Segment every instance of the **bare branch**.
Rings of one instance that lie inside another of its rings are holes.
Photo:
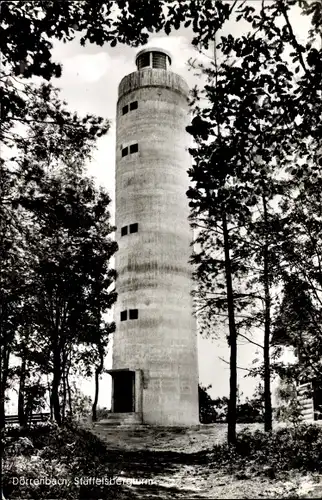
[[[237,369],[246,371],[250,372],[253,371],[247,368],[237,366]],[[220,357],[217,358],[219,359],[225,363],[229,365],[231,364],[226,360]]]
[[[250,339],[246,336],[240,333],[238,333],[238,336],[241,337],[245,338],[248,342],[257,346],[262,349],[264,349],[264,347],[256,342]]]

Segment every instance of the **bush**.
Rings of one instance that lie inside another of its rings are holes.
[[[48,421],[50,422],[41,422],[33,423],[27,427],[22,427],[17,424],[6,426],[5,429],[2,429],[1,434],[2,437],[7,437],[9,436],[14,437],[27,436],[29,437],[33,435],[40,435],[50,433],[53,429],[57,429],[58,425],[54,422]]]
[[[303,424],[297,427],[287,428],[283,428],[267,433],[257,430],[254,432],[247,430],[238,433],[236,446],[229,449],[228,445],[217,446],[213,451],[213,458],[215,465],[228,463],[232,460],[235,466],[239,467],[244,463],[250,464],[257,469],[264,469],[270,467],[277,471],[284,471],[294,469],[301,469],[307,471],[322,471],[322,426]]]
[[[199,419],[201,423],[206,424],[213,423],[217,421],[218,414],[214,406],[214,401],[208,393],[207,390],[211,388],[211,385],[205,387],[198,385],[199,405]]]
[[[10,437],[5,438],[2,440],[2,444],[4,447],[5,452],[5,456],[26,455],[31,455],[34,449],[33,443],[27,436],[21,436],[16,438]]]
[[[3,440],[5,445],[3,469],[4,477],[4,493],[6,498],[18,499],[25,498],[39,499],[62,498],[70,500],[77,498],[111,498],[111,495],[118,495],[112,498],[121,498],[122,488],[117,486],[110,488],[106,486],[96,487],[83,485],[79,485],[76,480],[81,477],[98,477],[107,475],[111,477],[114,475],[114,465],[110,464],[107,449],[103,442],[90,432],[80,428],[76,424],[72,423],[67,426],[61,428],[52,425],[38,426],[28,429],[17,428],[10,430],[11,436],[6,436]],[[35,484],[35,480],[40,478],[50,478],[51,484]],[[24,481],[26,477],[27,483],[15,483],[18,479]],[[31,480],[33,484],[27,484]]]

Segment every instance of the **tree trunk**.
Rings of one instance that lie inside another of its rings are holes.
[[[68,375],[66,380],[67,386],[68,397],[69,411],[70,417],[71,419],[73,415],[72,400],[71,389],[70,387]]]
[[[265,228],[264,259],[264,294],[265,312],[264,335],[264,403],[265,407],[264,422],[264,428],[266,432],[272,431],[272,415],[271,392],[270,384],[271,380],[270,365],[270,341],[271,319],[271,307],[270,286],[269,263],[269,246],[268,223],[267,203],[265,194],[264,192],[262,197],[263,201],[263,209]]]
[[[18,417],[20,426],[24,427],[26,424],[25,403],[25,392],[26,370],[26,361],[25,354],[23,354],[23,358],[21,363],[20,374],[19,383],[18,404]]]
[[[92,407],[92,421],[95,422],[97,421],[97,406],[99,394],[99,379],[100,375],[102,372],[104,364],[104,350],[102,346],[100,344],[99,348],[100,364],[96,367],[95,372],[95,392],[94,399]]]
[[[1,353],[0,388],[0,425],[2,430],[5,426],[5,392],[7,387],[7,383],[9,370],[9,361],[11,349],[5,345],[1,345]]]
[[[95,422],[97,421],[97,407],[99,391],[99,379],[100,373],[99,368],[96,368],[95,371],[95,392],[94,399],[92,407],[92,421]]]
[[[54,347],[53,358],[53,375],[51,397],[51,402],[53,410],[55,420],[60,427],[62,423],[60,407],[59,394],[59,390],[61,379],[61,353],[60,346],[56,344]]]
[[[67,386],[66,382],[67,374],[67,360],[66,347],[65,345],[65,350],[63,354],[63,361],[61,369],[62,373],[62,405],[61,410],[62,418],[62,422],[65,422],[66,416],[67,395]]]
[[[31,425],[32,411],[32,401],[30,393],[29,396],[27,399],[27,400],[24,411],[26,425]]]
[[[224,242],[225,266],[227,297],[228,310],[229,328],[230,363],[230,393],[228,407],[228,442],[230,445],[236,443],[236,419],[237,413],[236,409],[237,391],[237,333],[235,321],[234,301],[232,281],[232,276],[230,254],[230,244],[225,210],[223,207],[222,214],[222,218]]]
[[[63,389],[63,394],[61,411],[62,417],[62,422],[65,422],[66,416],[66,409],[67,395],[66,378],[66,374],[64,370],[62,375]]]
[[[51,394],[51,386],[48,375],[47,373],[47,383],[49,399],[50,413],[50,419],[53,420],[53,410]]]
[[[51,397],[54,416],[55,420],[60,427],[62,422],[61,418],[60,407],[59,394],[60,376],[61,375],[56,372],[55,374],[54,372],[52,387],[52,392]]]

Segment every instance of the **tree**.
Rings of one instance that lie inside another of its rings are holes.
[[[18,90],[14,79],[18,76],[29,78],[34,75],[49,80],[53,77],[60,77],[62,69],[61,64],[52,61],[53,39],[69,42],[79,35],[81,46],[91,42],[101,46],[107,43],[114,47],[120,42],[133,46],[138,46],[147,42],[151,33],[164,30],[166,34],[183,26],[192,28],[192,44],[197,47],[207,48],[213,41],[218,31],[229,18],[240,8],[245,7],[238,15],[250,23],[254,22],[254,29],[258,29],[265,33],[270,28],[270,36],[275,36],[272,24],[280,13],[287,13],[292,6],[299,5],[305,15],[311,16],[312,23],[311,38],[319,36],[319,20],[321,16],[321,5],[317,0],[309,3],[302,0],[290,0],[286,3],[282,0],[275,0],[272,5],[263,7],[263,11],[269,15],[266,21],[253,14],[253,7],[244,4],[243,0],[228,1],[220,0],[213,2],[209,0],[202,2],[198,0],[149,0],[145,2],[127,2],[123,0],[98,0],[94,3],[88,0],[57,2],[50,0],[46,2],[39,0],[11,0],[1,2],[2,35],[1,40],[2,65],[0,98],[2,107],[2,120],[7,122],[17,120],[25,120],[24,115],[27,110],[24,100],[23,91]],[[310,59],[313,64],[319,59],[313,49]],[[23,47],[17,33],[24,39]],[[287,40],[288,34],[284,30],[283,37]]]
[[[281,202],[282,219],[281,226],[286,239],[281,246],[281,259],[280,272],[283,282],[283,298],[277,315],[274,336],[274,342],[280,345],[288,345],[296,348],[299,363],[286,368],[281,362],[276,369],[288,380],[290,376],[299,381],[313,380],[317,392],[322,388],[321,373],[322,351],[320,322],[321,318],[321,233],[320,229],[321,213],[320,195],[321,183],[322,151],[318,132],[321,128],[322,101],[321,96],[321,63],[322,53],[318,28],[320,16],[322,11],[319,2],[303,2],[303,12],[310,16],[311,24],[308,43],[304,46],[296,38],[289,19],[288,10],[285,5],[281,5],[281,11],[288,28],[293,60],[297,62],[297,71],[300,75],[297,80],[294,103],[297,115],[292,135],[293,156],[294,160],[288,167],[288,181],[291,187],[290,195]]]
[[[298,400],[296,384],[292,381],[282,380],[279,385],[277,392],[277,400],[278,402],[276,410],[276,417],[278,421],[283,422],[291,422],[294,426],[300,423],[302,419],[301,411],[302,409],[300,404]]]
[[[164,0],[156,0],[145,2],[126,2],[122,0],[98,0],[94,3],[88,0],[58,2],[51,0],[44,2],[40,0],[10,0],[0,2],[2,24],[1,49],[2,59],[0,95],[3,125],[0,139],[6,137],[7,127],[11,128],[14,122],[30,123],[25,98],[27,92],[19,87],[20,80],[16,78],[22,75],[26,79],[36,75],[49,81],[52,77],[60,77],[62,70],[61,64],[52,60],[53,39],[69,42],[79,35],[81,46],[91,42],[101,46],[108,42],[113,48],[118,42],[134,46],[146,43],[150,33],[162,30],[169,34],[172,29],[179,29],[183,22],[186,27],[192,23],[194,31],[199,34],[194,41],[196,46],[202,38],[206,44],[213,31],[213,27],[221,23],[229,14],[230,9],[229,4],[206,2],[200,6],[197,0],[187,2]],[[209,31],[204,32],[204,13],[213,14],[213,20],[208,22]],[[20,37],[24,39],[24,44],[20,44]]]
[[[94,343],[97,336],[97,317],[94,298],[97,273],[104,282],[104,287],[100,296],[101,312],[105,312],[112,305],[116,298],[115,292],[107,292],[113,282],[115,276],[114,271],[108,269],[109,260],[116,250],[116,243],[107,237],[113,229],[109,224],[107,208],[110,200],[107,194],[102,191],[97,193],[92,182],[73,173],[67,173],[63,178],[55,176],[50,179],[38,201],[35,212],[35,226],[39,228],[40,243],[38,235],[32,243],[35,254],[33,306],[34,310],[33,325],[46,339],[50,347],[50,360],[53,375],[51,391],[51,398],[57,423],[61,424],[61,408],[59,400],[59,389],[66,371],[66,358],[70,356],[69,363],[73,365],[75,353],[78,345],[90,342]],[[104,324],[104,328],[109,334],[110,328]]]
[[[217,422],[227,422],[229,401],[226,396],[213,399],[210,397],[207,391],[211,386],[205,387],[199,385],[199,398],[200,422],[206,424]],[[238,394],[236,408],[236,419],[237,423],[250,423],[263,422],[264,418],[264,400],[262,387],[260,385],[256,390],[252,398],[246,398],[242,403],[241,398],[242,394]]]
[[[86,395],[84,395],[77,385],[74,383],[71,388],[72,397],[73,415],[76,420],[89,419],[91,412],[92,401],[90,397]]]
[[[275,368],[280,377],[282,386],[298,388],[302,384],[310,383],[312,387],[306,394],[308,398],[312,398],[314,402],[314,408],[318,417],[318,412],[322,402],[321,396],[322,382],[321,372],[322,356],[322,337],[320,327],[321,310],[318,303],[315,299],[319,288],[311,285],[299,274],[289,276],[285,283],[283,297],[275,325],[274,338],[274,343],[277,349],[286,346],[293,348],[297,359],[292,364],[278,361]],[[301,410],[295,401],[290,397],[284,399],[286,406],[281,404],[280,417],[286,418],[290,412],[293,416]]]
[[[15,180],[5,168],[3,160],[0,160],[0,196],[1,200],[0,211],[0,325],[1,370],[0,405],[0,417],[1,429],[4,425],[5,393],[9,386],[10,380],[14,374],[13,370],[10,367],[10,359],[14,351],[15,345],[15,337],[17,329],[22,319],[23,303],[29,284],[27,279],[28,269],[27,260],[23,259],[26,254],[26,243],[22,235],[20,219],[21,211],[16,209],[12,210],[12,200],[17,195],[16,184]]]
[[[215,44],[223,59],[218,69],[218,60],[201,70],[208,80],[202,94],[195,93],[193,102],[195,117],[189,130],[198,146],[191,151],[195,164],[190,173],[194,186],[188,193],[191,202],[193,222],[198,231],[196,242],[202,247],[193,260],[198,266],[198,278],[201,284],[197,296],[208,316],[214,323],[214,315],[223,314],[223,306],[229,320],[230,340],[235,339],[242,326],[264,326],[264,340],[263,344],[265,393],[265,430],[271,430],[270,359],[273,308],[272,291],[284,281],[279,270],[283,258],[279,250],[285,242],[280,210],[275,208],[280,197],[289,198],[291,189],[296,187],[300,177],[294,178],[294,153],[303,158],[308,143],[312,144],[312,136],[307,117],[313,112],[313,124],[319,124],[321,98],[317,94],[319,52],[310,45],[304,47],[297,41],[289,17],[289,9],[297,3],[277,0],[268,6],[263,3],[258,12],[254,7],[243,5],[237,12],[237,22],[242,19],[251,25],[248,35],[237,38],[230,35]],[[231,399],[235,399],[236,376],[235,363],[235,342],[231,349]],[[219,216],[228,212],[230,226]],[[239,288],[238,279],[244,274],[244,288]],[[219,282],[224,268],[226,276],[226,283]],[[227,292],[226,304],[222,299],[220,289]],[[250,317],[236,322],[239,314]],[[231,443],[235,439],[232,422],[231,427]],[[292,64],[288,60],[288,50],[291,49]],[[252,312],[254,305],[263,311]],[[278,28],[277,19],[285,24]],[[316,154],[317,148],[316,142],[312,151]],[[229,419],[235,420],[234,410]],[[306,94],[309,98],[309,105],[304,98]],[[251,262],[245,265],[245,257]]]
[[[217,67],[208,71],[209,81],[205,90],[211,104],[206,112],[199,113],[192,125],[193,134],[199,141],[200,150],[195,156],[201,168],[192,173],[192,179],[199,177],[199,186],[191,195],[199,206],[192,207],[199,220],[205,213],[210,214],[211,223],[206,223],[198,243],[205,246],[196,258],[196,264],[207,263],[197,271],[204,277],[209,270],[223,288],[220,296],[210,301],[211,307],[228,317],[231,349],[231,402],[229,435],[232,443],[235,438],[234,423],[236,415],[235,395],[236,383],[237,334],[240,330],[235,315],[248,309],[254,294],[240,287],[240,280],[247,275],[247,270],[240,262],[241,249],[249,248],[249,226],[253,222],[254,208],[259,202],[268,209],[263,219],[260,250],[256,253],[262,267],[265,312],[263,320],[265,334],[264,339],[267,421],[269,427],[269,341],[272,319],[271,288],[277,275],[272,265],[275,248],[271,244],[270,204],[271,186],[259,182],[260,176],[266,170],[261,167],[261,161],[274,167],[273,158],[281,172],[289,167],[287,181],[294,179],[293,188],[297,189],[302,183],[303,161],[319,164],[319,137],[321,110],[320,84],[321,80],[321,51],[315,46],[319,32],[319,21],[321,17],[321,4],[317,2],[308,3],[301,0],[275,0],[268,5],[263,2],[259,13],[243,2],[217,2],[179,1],[150,2],[144,6],[139,2],[90,2],[85,0],[77,4],[66,2],[63,7],[55,2],[1,2],[5,33],[3,45],[4,70],[9,72],[1,76],[2,85],[1,96],[5,119],[3,138],[9,129],[11,135],[13,122],[25,122],[27,108],[25,99],[14,89],[10,89],[11,75],[22,73],[27,78],[34,74],[47,78],[59,73],[59,67],[51,62],[51,37],[68,40],[73,38],[77,30],[83,31],[81,43],[92,42],[100,44],[108,42],[114,45],[119,41],[135,45],[148,39],[148,32],[164,30],[168,33],[184,24],[193,28],[193,44],[207,48],[224,22],[236,11],[238,20],[249,22],[250,34],[235,39],[231,36],[223,37],[217,48],[227,57],[219,73]],[[308,45],[304,46],[297,41],[289,16],[290,8],[298,4],[311,19],[312,28]],[[19,45],[15,32],[19,22],[26,42],[23,48]],[[270,98],[269,107],[258,105],[258,93]],[[209,308],[209,293],[201,287],[202,294]],[[222,178],[219,166],[223,159],[226,169]],[[314,186],[315,172],[309,181],[314,191],[318,184]],[[211,246],[219,251],[219,259],[211,251]],[[285,55],[291,52],[292,66]],[[52,125],[59,125],[54,115]],[[200,180],[202,167],[206,175]],[[118,10],[118,16],[114,15],[113,6]],[[210,144],[211,140],[216,142],[215,148]],[[295,153],[301,161],[294,161]],[[217,243],[217,230],[221,241]],[[208,239],[208,248],[204,243]]]
[[[236,294],[233,289],[238,287],[245,268],[243,264],[236,261],[235,255],[241,240],[240,227],[243,220],[248,217],[249,211],[246,203],[239,204],[248,195],[230,182],[232,178],[236,179],[235,149],[230,148],[226,137],[220,130],[221,126],[227,124],[231,117],[225,114],[224,103],[222,108],[216,116],[221,116],[220,121],[204,120],[210,109],[198,110],[202,116],[194,119],[191,126],[186,129],[192,133],[197,143],[197,147],[190,150],[194,160],[194,165],[189,173],[194,185],[188,192],[192,214],[193,226],[200,228],[195,243],[202,249],[193,255],[193,263],[197,265],[196,278],[202,283],[201,298],[204,299],[206,290],[206,307],[210,307],[210,314],[214,308],[220,313],[227,311],[229,333],[227,337],[230,348],[230,394],[228,416],[228,440],[232,445],[236,439],[236,408],[237,386],[237,344],[236,311],[243,300],[243,294]],[[213,130],[219,130],[213,141],[209,146],[209,136],[214,135]],[[217,93],[218,102],[222,102],[220,98]],[[224,158],[225,166],[221,165]],[[209,292],[213,296],[209,299]]]
[[[207,391],[211,388],[211,385],[205,387],[199,384],[198,388],[199,398],[199,419],[201,423],[206,424],[213,423],[217,421],[218,414],[214,407],[214,401],[208,393]]]
[[[101,304],[102,314],[115,298],[114,293],[106,294],[106,290],[113,281],[114,272],[108,269],[109,249],[113,254],[117,246],[107,237],[113,229],[109,223],[108,205],[110,201],[108,195],[102,190],[97,190],[92,182],[83,175],[84,163],[93,149],[96,138],[107,131],[108,124],[101,119],[94,119],[95,125],[88,116],[83,119],[67,110],[66,105],[60,101],[58,91],[49,85],[42,85],[38,88],[30,87],[29,91],[33,98],[30,108],[35,115],[43,117],[44,122],[31,121],[22,137],[17,141],[15,155],[3,162],[2,205],[0,212],[4,238],[1,247],[4,266],[0,269],[2,310],[8,312],[13,308],[15,323],[11,325],[2,313],[1,319],[2,337],[5,341],[1,347],[6,363],[2,372],[2,421],[4,413],[4,396],[9,374],[9,354],[13,353],[21,357],[20,378],[20,413],[23,420],[23,397],[27,366],[35,368],[35,354],[37,367],[44,374],[48,374],[51,368],[50,349],[40,334],[36,314],[44,295],[37,304],[37,289],[35,285],[48,277],[56,293],[64,278],[56,268],[56,284],[54,269],[58,259],[62,258],[61,265],[68,266],[68,258],[72,259],[72,243],[80,242],[83,234],[83,252],[89,251],[88,260],[93,267],[91,271],[102,285]],[[64,348],[61,352],[62,360],[56,363],[61,363],[61,373],[55,375],[68,387],[68,372],[71,360],[66,355],[71,343],[64,340]],[[82,300],[87,300],[87,310],[96,306],[89,294],[94,294],[94,285],[89,281]],[[59,382],[54,388],[51,398],[57,397]],[[63,314],[58,305],[56,320]],[[93,322],[88,312],[87,326]],[[78,277],[81,270],[77,272],[75,260],[74,271]],[[30,339],[28,343],[25,334],[29,331]],[[47,117],[55,116],[55,123]],[[85,266],[86,256],[81,257]],[[91,248],[91,243],[96,246],[96,250]],[[52,260],[46,263],[46,256]],[[40,255],[41,247],[45,253]]]
[[[92,419],[94,422],[97,421],[97,408],[99,393],[99,383],[100,375],[102,374],[104,366],[104,359],[105,351],[104,347],[105,347],[104,343],[100,340],[97,345],[98,357],[98,362],[95,367],[95,392],[93,404],[92,409]]]
[[[246,397],[244,402],[239,401],[237,408],[237,423],[250,423],[263,422],[265,417],[265,400],[263,387],[259,384],[256,388],[254,393],[251,398]]]
[[[201,251],[195,255],[193,260],[198,267],[196,276],[202,284],[200,294],[210,312],[227,311],[229,330],[228,342],[230,346],[230,399],[228,417],[228,439],[232,445],[236,439],[237,351],[236,313],[249,304],[255,294],[246,293],[241,286],[241,278],[248,272],[245,264],[239,257],[248,240],[244,236],[252,222],[252,207],[257,203],[256,191],[249,188],[254,180],[253,161],[249,167],[253,145],[251,117],[257,109],[254,93],[257,86],[255,78],[249,80],[249,73],[253,72],[253,77],[257,76],[258,68],[252,68],[252,60],[245,59],[244,66],[248,69],[248,73],[227,63],[218,68],[216,61],[212,67],[203,70],[209,81],[204,93],[210,105],[202,107],[196,106],[192,126],[187,129],[194,137],[198,147],[190,150],[196,164],[190,171],[190,176],[195,185],[187,192],[191,201],[193,225],[198,228],[199,234],[195,242],[201,246]],[[230,54],[232,39],[223,39],[223,52]],[[224,281],[220,281],[224,273]]]

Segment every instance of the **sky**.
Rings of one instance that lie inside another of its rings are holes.
[[[77,40],[65,44],[61,42],[54,43],[53,59],[63,65],[62,77],[51,82],[61,89],[61,96],[66,100],[70,109],[81,114],[92,113],[102,116],[110,121],[111,126],[107,135],[101,139],[91,161],[88,165],[88,173],[95,178],[96,183],[105,187],[109,193],[112,200],[111,209],[112,220],[114,216],[115,134],[115,121],[118,84],[125,75],[136,70],[135,63],[135,55],[142,47],[136,48],[120,45],[112,48],[108,45],[101,47],[94,45],[81,46]],[[210,394],[214,397],[229,396],[229,366],[222,359],[229,361],[229,352],[224,331],[215,331],[213,339],[198,338],[199,356],[199,375],[200,383],[205,386],[211,385]],[[200,56],[191,45],[191,33],[187,28],[175,32],[168,36],[164,35],[153,36],[145,47],[152,46],[168,50],[172,56],[172,70],[184,77],[190,88],[201,82],[189,69],[187,63],[190,58],[207,60],[207,56]],[[249,368],[253,359],[261,356],[255,346],[241,341],[238,350],[238,367]],[[244,397],[251,397],[258,381],[244,375],[248,372],[239,368],[238,373],[238,382]],[[110,407],[110,375],[103,375],[100,387],[99,407]],[[94,392],[94,381],[83,381],[81,388],[84,393],[92,396]],[[237,36],[242,30],[242,26],[233,22],[226,26],[225,31]],[[299,34],[303,33],[303,18],[295,13],[295,27]],[[111,348],[105,363],[106,368],[111,368]],[[254,5],[260,3],[255,0]]]

